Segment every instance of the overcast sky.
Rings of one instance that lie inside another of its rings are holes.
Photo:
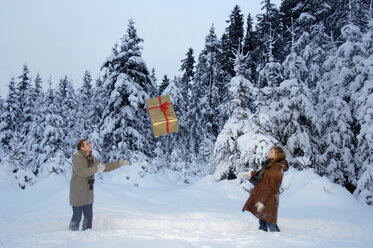
[[[100,68],[105,59],[110,56],[112,47],[126,32],[129,19],[133,17],[139,38],[144,38],[143,49],[143,57],[149,69],[154,68],[159,82],[166,73],[169,78],[182,74],[179,70],[181,63],[189,47],[193,47],[196,60],[200,50],[204,47],[205,38],[214,23],[216,33],[219,39],[227,26],[226,21],[236,4],[240,7],[245,19],[245,25],[248,12],[254,17],[261,12],[261,0],[0,0],[0,95],[3,99],[8,93],[8,85],[12,76],[17,77],[22,74],[23,64],[27,65],[34,79],[39,72],[43,80],[45,89],[48,78],[51,77],[54,85],[66,75],[72,79],[75,87],[81,86],[83,74],[87,69],[95,80],[100,74]],[[272,0],[278,6],[282,0]]]

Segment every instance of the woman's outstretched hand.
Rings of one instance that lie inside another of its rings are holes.
[[[122,166],[129,166],[130,164],[128,160],[120,159],[119,163],[121,167]]]

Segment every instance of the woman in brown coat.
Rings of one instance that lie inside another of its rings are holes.
[[[283,172],[288,170],[288,165],[285,159],[286,155],[282,148],[275,146],[270,151],[265,165],[264,174],[262,180],[256,184],[250,194],[249,198],[241,211],[249,211],[259,219],[259,230],[279,232],[280,231],[277,225],[277,218],[279,202],[279,190],[282,182]],[[249,175],[252,177],[260,171],[254,171]]]

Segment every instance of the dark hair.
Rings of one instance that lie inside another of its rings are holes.
[[[83,147],[84,143],[86,140],[87,139],[83,139],[79,141],[77,145],[77,150],[81,150],[81,147]]]

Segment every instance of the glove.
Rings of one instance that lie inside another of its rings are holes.
[[[245,179],[249,178],[250,177],[251,177],[252,172],[244,172],[243,174],[242,172],[242,177]]]
[[[260,212],[264,209],[265,205],[260,202],[258,202],[254,205],[257,207],[257,212]]]
[[[103,172],[105,170],[106,166],[105,164],[100,162],[97,166],[97,171],[99,172]]]
[[[122,166],[128,166],[130,164],[128,160],[120,159],[119,163],[121,167]]]

